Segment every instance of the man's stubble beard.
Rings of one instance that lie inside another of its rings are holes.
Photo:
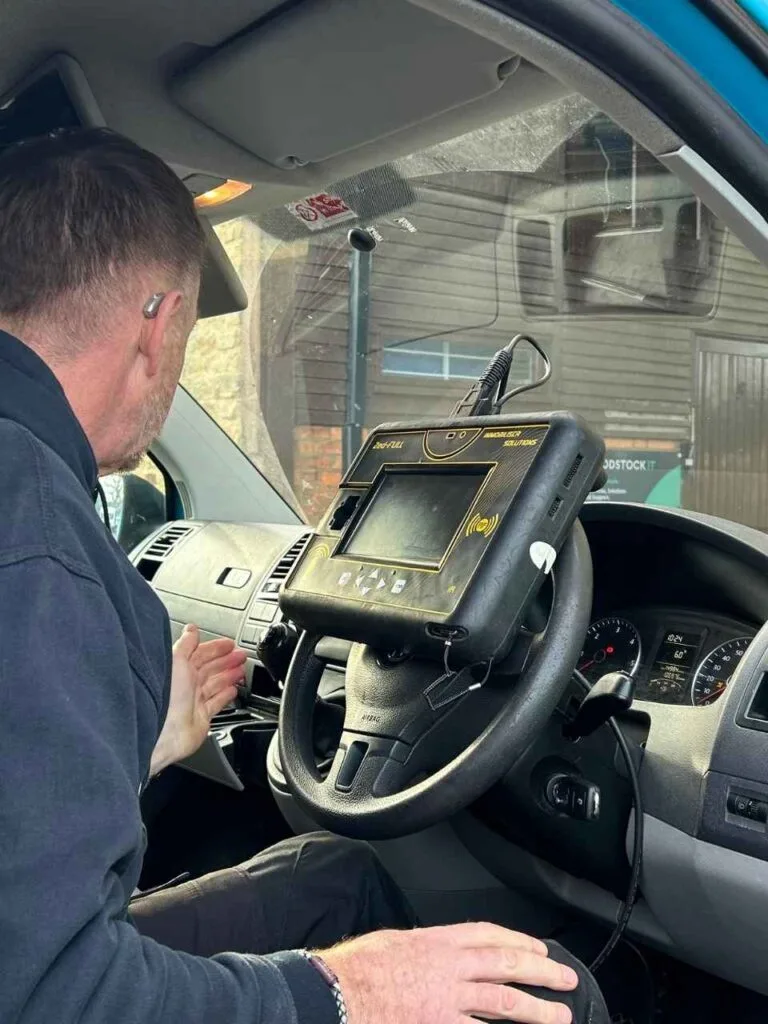
[[[142,410],[143,416],[124,452],[114,460],[114,464],[101,470],[103,474],[113,472],[130,473],[137,468],[160,433],[169,414],[176,388],[175,378],[163,382],[158,389],[144,404]]]
[[[100,475],[116,472],[129,473],[137,468],[160,433],[169,414],[175,393],[182,373],[189,337],[196,321],[195,317],[190,317],[185,325],[176,336],[171,347],[167,352],[167,364],[161,376],[161,380],[155,392],[145,400],[137,416],[138,426],[132,433],[131,439],[108,467],[100,467]]]

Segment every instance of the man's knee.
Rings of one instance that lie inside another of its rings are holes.
[[[250,860],[240,865],[240,870],[257,878],[261,881],[273,871],[291,875],[309,888],[339,888],[349,894],[357,892],[362,900],[372,887],[386,887],[394,884],[386,873],[376,853],[368,843],[320,831],[299,835],[283,841],[258,854]]]
[[[378,876],[384,870],[374,848],[366,842],[336,835],[326,832],[315,832],[297,838],[303,845],[301,860],[313,862],[319,860],[332,862],[335,868],[352,882],[363,884]]]
[[[297,843],[299,852],[297,866],[300,870],[321,873],[329,872],[345,885],[346,890],[359,892],[362,900],[371,889],[384,889],[388,891],[395,886],[373,848],[366,842],[339,836],[326,832],[316,832],[297,837],[293,842]]]
[[[301,945],[331,944],[346,936],[358,934],[381,928],[400,928],[415,925],[414,915],[406,899],[382,866],[373,848],[366,843],[335,836],[324,831],[294,837],[264,851],[236,869],[251,880],[262,905],[280,911],[279,932],[289,923],[289,933],[285,936],[291,947],[298,941]],[[271,895],[265,900],[265,891]]]
[[[324,831],[316,831],[297,836],[287,842],[294,842],[302,844],[308,856],[333,856],[340,863],[345,863],[351,868],[372,868],[378,861],[377,855],[371,846],[367,842],[337,835]]]
[[[413,911],[404,895],[384,867],[373,847],[366,842],[342,837],[325,832],[317,832],[304,835],[290,841],[298,844],[297,870],[308,873],[318,878],[331,876],[342,885],[347,894],[355,894],[361,916],[361,924],[364,930],[386,927],[398,928],[414,926],[417,922]]]
[[[361,884],[378,873],[380,865],[378,858],[370,845],[364,842],[334,835],[328,832],[319,831],[298,835],[274,845],[240,866],[246,870],[251,867],[263,869],[265,862],[289,862],[294,870],[311,873],[318,878],[324,875],[339,879],[344,878],[350,885]]]

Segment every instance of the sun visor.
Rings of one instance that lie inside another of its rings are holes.
[[[403,0],[371,0],[353,5],[347,0],[316,0],[287,6],[285,10],[232,39],[183,72],[170,85],[178,104],[211,128],[267,162],[284,169],[317,164],[496,92],[517,64],[513,54],[497,44]]]
[[[229,257],[210,224],[203,219],[203,225],[207,240],[205,260],[202,271],[199,301],[199,318],[203,319],[244,310],[248,304],[248,298],[241,281]]]

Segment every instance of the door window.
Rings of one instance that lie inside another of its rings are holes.
[[[111,531],[126,552],[131,551],[156,529],[167,521],[169,500],[168,485],[165,476],[157,463],[147,454],[133,472],[110,474],[100,479],[106,506],[106,517]],[[97,498],[97,510],[104,514],[102,502]]]

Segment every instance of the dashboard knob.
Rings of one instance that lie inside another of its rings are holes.
[[[288,669],[299,638],[298,632],[290,623],[280,622],[269,627],[265,632],[257,648],[257,656],[274,680],[279,684],[283,683],[287,675]]]

